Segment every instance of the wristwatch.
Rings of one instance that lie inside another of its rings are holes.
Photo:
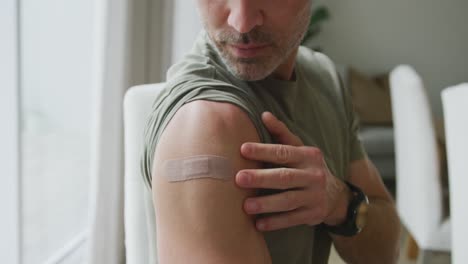
[[[347,216],[345,222],[339,225],[335,226],[328,225],[323,223],[321,225],[325,230],[333,234],[350,237],[359,234],[362,230],[366,224],[369,201],[367,197],[362,190],[349,182],[345,181],[350,190],[352,194],[352,197],[347,210]]]

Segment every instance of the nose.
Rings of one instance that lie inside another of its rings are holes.
[[[257,0],[237,0],[235,1],[231,1],[230,11],[227,23],[236,30],[240,33],[247,33],[251,31],[255,26],[259,26],[263,24],[264,16],[263,11],[258,6]]]

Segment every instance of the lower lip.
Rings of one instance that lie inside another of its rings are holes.
[[[231,49],[237,57],[244,58],[251,58],[256,57],[266,50],[268,46],[263,46],[252,48],[241,48],[234,46],[231,45],[230,47]]]

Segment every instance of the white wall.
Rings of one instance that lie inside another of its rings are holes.
[[[441,117],[442,113],[440,97],[440,92],[443,88],[468,80],[468,19],[466,14],[468,10],[468,1],[464,0],[399,0],[385,1],[363,0],[346,1],[340,0],[316,0],[316,4],[324,3],[329,7],[332,15],[332,20],[327,23],[317,41],[327,54],[337,62],[352,65],[366,73],[376,73],[388,71],[398,64],[405,63],[413,65],[422,76],[430,93],[431,102],[437,116]]]
[[[202,27],[197,13],[195,1],[191,0],[173,0],[174,2],[173,9],[174,7],[173,26],[173,38],[172,63],[179,61],[184,55],[186,53],[189,51]]]

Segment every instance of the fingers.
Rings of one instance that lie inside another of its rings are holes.
[[[283,213],[263,218],[258,219],[256,222],[256,227],[261,231],[270,231],[282,229],[304,224],[315,225],[320,223],[313,210],[308,209],[300,209],[285,213]]]
[[[301,207],[305,206],[305,201],[308,201],[305,198],[306,193],[300,190],[292,190],[276,194],[251,198],[246,199],[244,205],[244,210],[249,214],[277,213],[291,211]]]
[[[295,146],[302,146],[303,144],[299,137],[298,137],[291,132],[284,123],[277,119],[272,113],[268,112],[264,112],[262,115],[262,120],[269,131],[281,144],[283,144]]]
[[[289,211],[296,209],[303,206],[305,201],[304,197],[303,192],[299,190],[289,191],[266,196],[262,196],[254,198],[249,198],[245,200],[244,206],[244,210],[249,214],[254,214],[273,213]]]
[[[276,168],[272,169],[245,170],[239,171],[239,172],[236,176],[236,182],[240,187],[249,188],[278,189],[283,189],[281,190],[296,188],[300,188],[305,187],[312,183],[312,176],[310,171],[296,169],[290,168]]]
[[[241,154],[246,158],[252,160],[267,162],[282,165],[292,166],[301,163],[304,159],[304,152],[302,147],[296,147],[287,145],[273,144],[251,143],[246,143],[241,146]]]

